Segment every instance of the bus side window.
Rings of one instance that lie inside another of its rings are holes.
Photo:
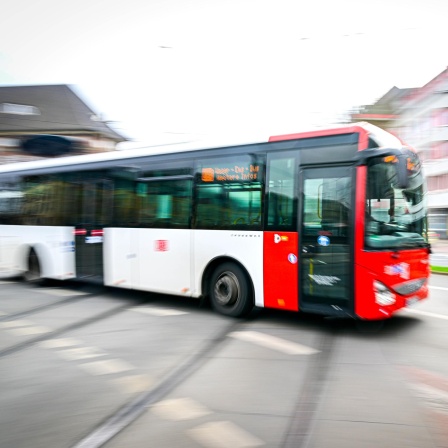
[[[268,154],[268,161],[267,210],[267,228],[270,230],[296,230],[296,201],[294,196],[295,178],[295,158],[290,154]]]
[[[137,222],[139,226],[153,228],[189,228],[191,212],[191,202],[192,180],[162,180],[159,181],[137,184]]]
[[[238,186],[235,188],[231,185],[228,191],[228,208],[230,212],[230,223],[236,226],[241,225],[246,225],[252,228],[258,228],[261,224],[261,184],[254,184],[256,185],[242,187]]]
[[[22,218],[23,198],[24,194],[22,190],[23,188],[22,182],[13,179],[0,182],[0,224],[21,224]]]
[[[196,219],[196,227],[203,228],[214,228],[222,226],[230,226],[230,211],[224,206],[224,191],[223,186],[217,185],[205,185],[198,187],[197,192]]]
[[[115,226],[132,227],[137,227],[137,194],[135,191],[135,183],[129,180],[117,179],[119,180],[115,180],[114,188],[113,209],[113,221]]]
[[[231,185],[212,185],[200,186],[197,191],[196,223],[196,227],[208,229],[232,229],[244,226],[256,230],[261,224],[261,185],[256,185],[246,188],[238,183]]]
[[[236,157],[222,157],[201,161],[196,167],[196,201],[194,227],[201,229],[237,229],[260,230],[262,223],[262,198],[264,171],[264,158],[251,154],[246,154]]]
[[[66,204],[69,196],[69,186],[65,180],[59,175],[47,175],[43,176],[31,176],[24,179],[23,213],[24,219],[23,224],[30,225],[68,225],[70,220],[70,211]]]

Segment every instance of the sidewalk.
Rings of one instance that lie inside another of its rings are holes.
[[[444,254],[448,254],[448,239],[446,240],[442,240],[438,239],[436,240],[432,240],[430,241],[432,253],[436,254],[440,253]]]
[[[448,275],[448,240],[433,240],[435,241],[430,241],[431,247],[430,263],[432,272],[445,275]]]

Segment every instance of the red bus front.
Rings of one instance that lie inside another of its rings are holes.
[[[416,154],[405,147],[394,137],[386,142],[374,141],[375,135],[366,136],[362,130],[354,129],[354,142],[351,146],[348,137],[345,143],[332,146],[320,142],[313,151],[300,150],[300,162],[295,176],[298,181],[297,196],[297,217],[293,207],[288,206],[287,175],[289,166],[294,166],[294,161],[281,154],[276,162],[277,173],[271,160],[268,195],[269,207],[281,210],[280,224],[269,226],[264,233],[264,306],[326,315],[373,320],[389,318],[395,311],[428,297],[429,257],[430,247],[427,241],[427,227],[426,190],[420,163]],[[267,217],[275,216],[269,208]],[[289,137],[276,137],[276,142]]]
[[[427,281],[430,273],[429,258],[429,245],[427,241],[427,218],[425,198],[426,188],[416,154],[409,153],[407,159],[407,178],[404,186],[399,184],[397,173],[397,159],[393,156],[371,158],[366,166],[358,167],[356,193],[355,256],[355,313],[357,317],[365,319],[382,319],[390,317],[395,311],[426,298],[428,294]]]

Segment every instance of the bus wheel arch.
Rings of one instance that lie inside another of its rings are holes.
[[[23,273],[23,277],[26,282],[33,283],[37,283],[42,281],[42,263],[37,250],[33,247],[29,247],[25,257],[25,269]]]
[[[204,274],[202,284],[202,289],[213,309],[222,314],[233,317],[242,317],[248,314],[254,308],[254,289],[252,281],[248,272],[239,262],[231,258],[226,257],[213,260],[207,267]]]

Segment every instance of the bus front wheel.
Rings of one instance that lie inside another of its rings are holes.
[[[37,255],[35,251],[31,250],[28,257],[28,266],[26,270],[23,275],[25,281],[35,283],[39,282],[41,279],[41,272],[39,260]]]
[[[236,264],[227,262],[220,265],[214,270],[211,280],[210,297],[212,308],[224,315],[235,317],[240,317],[249,313],[253,307],[253,295],[250,282],[246,273]]]

